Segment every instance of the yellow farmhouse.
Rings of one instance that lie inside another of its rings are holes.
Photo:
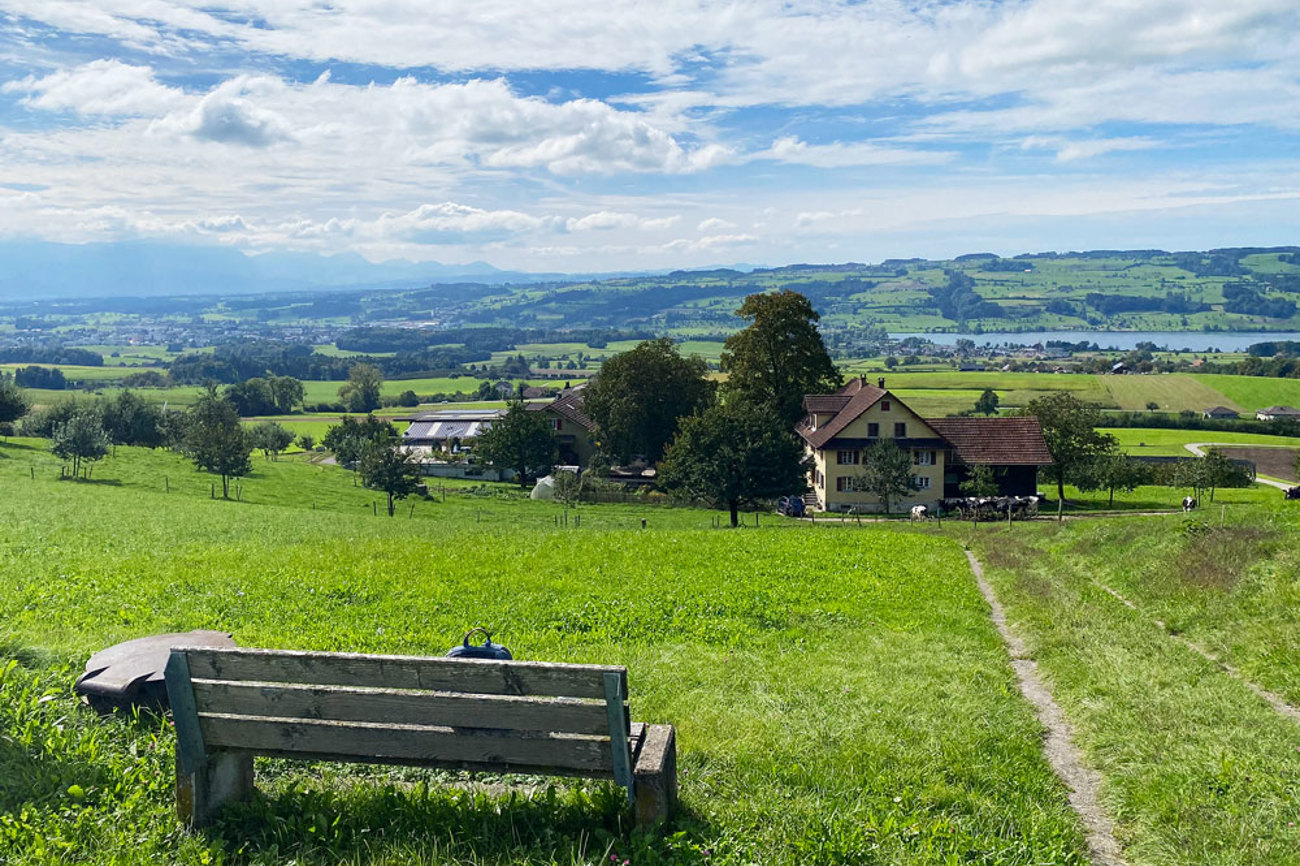
[[[897,509],[918,505],[937,506],[942,499],[961,496],[960,486],[975,465],[991,466],[1001,495],[1032,495],[1036,490],[1038,467],[1052,462],[1037,419],[1025,417],[924,419],[884,388],[883,378],[873,387],[858,377],[834,393],[804,396],[805,418],[796,428],[815,464],[809,483],[816,500],[814,507],[824,511],[879,511],[879,498],[860,489],[863,453],[881,439],[891,439],[912,458],[912,493]]]

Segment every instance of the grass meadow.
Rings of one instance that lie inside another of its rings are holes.
[[[1217,514],[1043,523],[965,533],[1001,597],[1012,626],[1021,635],[1074,729],[1076,741],[1103,779],[1102,795],[1130,864],[1300,864],[1300,736],[1296,722],[1280,714],[1239,680],[1183,643],[1189,639],[1240,671],[1243,677],[1300,704],[1300,558],[1297,554],[1300,513],[1277,502],[1271,507],[1228,508],[1223,526]],[[1106,590],[1117,591],[1135,605],[1131,609]]]
[[[374,497],[338,468],[259,460],[240,501],[210,500],[209,480],[171,454],[123,448],[97,466],[91,483],[58,481],[58,463],[36,439],[0,444],[0,518],[6,528],[0,562],[0,863],[354,863],[1085,863],[1080,830],[1040,750],[1041,728],[1016,690],[1012,671],[957,545],[948,539],[870,530],[870,543],[848,543],[841,530],[772,518],[760,529],[712,530],[709,512],[636,506],[581,507],[558,527],[559,505],[528,500],[509,489],[459,485],[395,518],[371,516]],[[146,717],[100,719],[74,701],[70,686],[87,653],[117,641],[161,631],[222,628],[246,646],[441,654],[469,625],[489,624],[519,658],[627,664],[634,718],[678,726],[682,811],[663,835],[630,835],[615,790],[605,784],[525,778],[500,786],[474,786],[456,773],[259,761],[259,796],[201,835],[181,833],[172,809],[172,734],[167,723]]]

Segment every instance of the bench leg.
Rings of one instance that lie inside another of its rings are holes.
[[[195,773],[187,774],[181,769],[179,755],[177,762],[176,795],[177,808],[180,819],[191,828],[201,828],[212,823],[218,810],[226,803],[251,796],[253,788],[253,755],[218,751],[209,755],[206,762]]]
[[[648,725],[634,771],[636,827],[643,829],[648,829],[667,820],[676,806],[677,786],[675,731],[671,725]]]

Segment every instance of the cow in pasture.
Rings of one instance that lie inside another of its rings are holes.
[[[1196,498],[1187,495],[1182,501],[1182,508],[1184,512],[1189,512],[1195,509],[1198,505]]]
[[[910,510],[910,521],[925,520],[928,518],[928,508],[924,505],[915,505]]]
[[[1285,500],[1300,500],[1300,486],[1295,486],[1285,490],[1284,495]]]

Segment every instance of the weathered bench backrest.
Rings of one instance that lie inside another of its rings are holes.
[[[490,771],[563,773],[616,780],[631,789],[626,668],[607,666],[225,648],[188,647],[173,650],[166,672],[183,764],[216,750],[248,751],[266,755],[324,760],[396,763]]]

